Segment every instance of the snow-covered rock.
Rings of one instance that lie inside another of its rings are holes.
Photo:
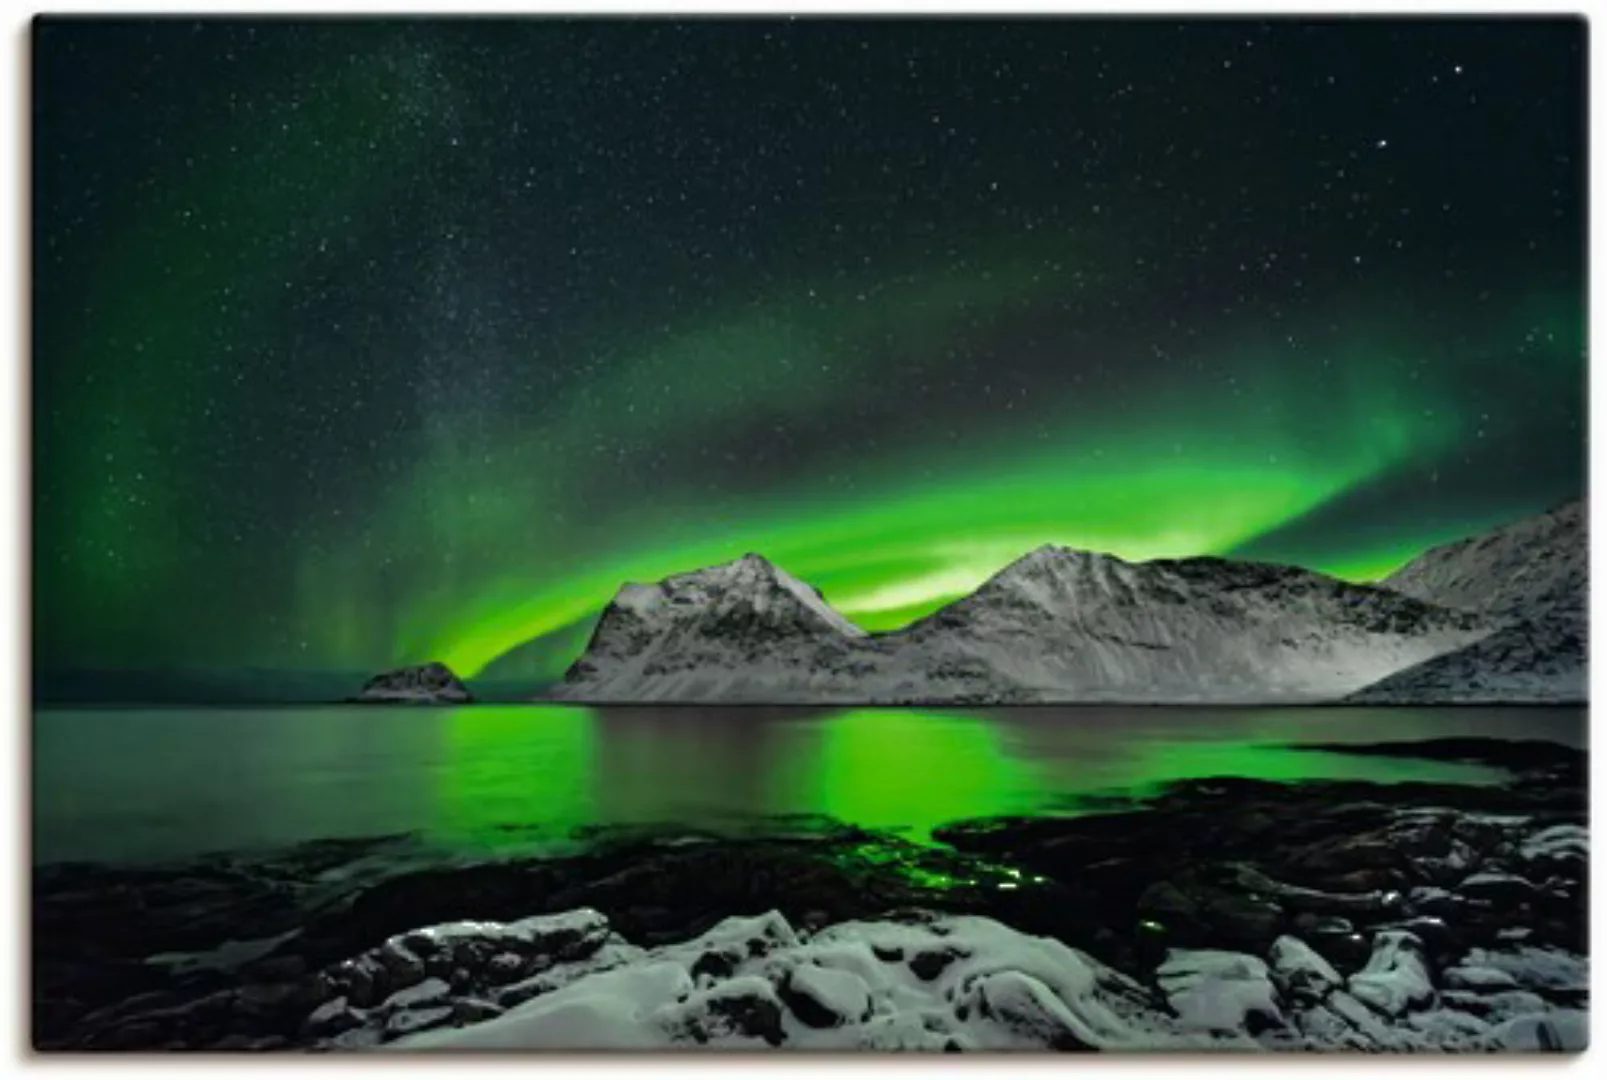
[[[1434,999],[1435,988],[1427,969],[1422,941],[1409,930],[1382,931],[1374,939],[1373,952],[1363,970],[1350,977],[1348,989],[1351,995],[1387,1017],[1397,1017],[1409,1010],[1423,1006]]]
[[[1223,1034],[1254,1033],[1285,1023],[1266,962],[1251,955],[1209,950],[1174,950],[1156,973],[1169,1004],[1186,1029]]]
[[[637,951],[628,963],[578,980],[479,1024],[422,1032],[387,1043],[396,1049],[762,1049],[770,1046],[804,1050],[949,1049],[1122,1049],[1201,1048],[1221,1044],[1221,1038],[1190,1031],[1161,1010],[1141,986],[1058,941],[1024,935],[986,918],[959,916],[922,923],[843,923],[804,940],[775,913],[757,918],[730,918],[694,942]],[[736,958],[725,974],[711,977],[699,959],[712,953]],[[932,954],[948,958],[937,971],[916,961]],[[811,1003],[802,1016],[796,1006],[800,995]],[[755,938],[756,927],[769,927],[768,937]],[[751,941],[767,941],[754,956]]]
[[[473,696],[446,664],[434,662],[399,668],[372,677],[353,700],[366,703],[438,704],[460,704],[472,702]]]
[[[1547,997],[1583,986],[1584,960],[1553,950],[1471,951],[1454,968],[1456,986],[1437,987],[1415,936],[1402,930],[1378,933],[1372,959],[1345,984],[1333,966],[1299,938],[1281,936],[1265,958],[1241,952],[1173,949],[1148,979],[1134,979],[1057,940],[1025,934],[989,918],[912,912],[897,920],[844,922],[809,933],[795,929],[778,913],[728,918],[693,940],[645,949],[622,940],[596,911],[586,910],[507,923],[474,923],[412,931],[391,940],[450,952],[451,980],[435,976],[366,1005],[354,1005],[345,984],[329,980],[331,998],[313,1009],[305,1024],[324,1048],[380,1047],[398,1050],[1180,1050],[1582,1050],[1586,1037],[1582,1012]],[[512,983],[486,959],[512,951],[536,974]]]
[[[1050,546],[1038,549],[1002,570],[972,594],[901,631],[869,636],[831,610],[819,594],[757,556],[666,580],[655,586],[627,585],[605,611],[588,649],[550,696],[581,701],[924,703],[1098,701],[1259,702],[1327,700],[1477,639],[1489,630],[1477,617],[1436,608],[1387,590],[1349,584],[1298,568],[1207,558],[1130,563],[1112,556]]]

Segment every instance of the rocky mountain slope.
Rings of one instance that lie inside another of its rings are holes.
[[[1357,704],[1458,703],[1579,703],[1588,697],[1588,670],[1586,662],[1588,562],[1587,511],[1584,502],[1576,501],[1480,536],[1431,549],[1384,581],[1386,587],[1424,601],[1480,615],[1497,622],[1500,628],[1478,642],[1392,674],[1346,699]]]
[[[549,696],[578,701],[977,703],[1098,701],[1235,703],[1331,699],[1481,637],[1490,627],[1476,615],[1447,611],[1389,590],[1349,584],[1298,568],[1207,558],[1130,563],[1112,556],[1045,546],[1009,565],[969,596],[899,632],[870,636],[830,609],[820,594],[756,555],[647,586],[627,585],[605,611],[586,652]]]
[[[1385,587],[1427,603],[1514,619],[1559,616],[1585,617],[1588,570],[1587,513],[1584,501],[1577,500],[1484,534],[1430,549],[1381,582]]]
[[[431,662],[425,664],[403,667],[379,674],[368,680],[353,702],[369,703],[440,704],[460,704],[472,702],[474,697],[445,663]]]
[[[1349,696],[1346,701],[1356,704],[1500,704],[1504,703],[1573,704],[1588,700],[1588,683],[1584,621],[1570,617],[1513,623],[1470,645],[1397,672]]]
[[[604,611],[585,654],[570,668],[559,696],[569,700],[622,701],[743,701],[798,700],[842,691],[845,677],[864,666],[857,658],[874,650],[867,633],[830,608],[818,592],[752,553],[733,562],[668,578],[656,585],[627,584]]]

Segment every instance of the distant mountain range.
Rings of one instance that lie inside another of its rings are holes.
[[[1114,556],[1046,545],[1009,564],[971,594],[901,630],[871,635],[834,610],[819,592],[757,554],[649,584],[626,584],[605,609],[582,656],[539,699],[599,703],[927,704],[1130,703],[1568,703],[1585,701],[1588,557],[1586,504],[1578,500],[1485,534],[1432,549],[1376,585],[1357,585],[1293,567],[1211,557],[1130,563]],[[540,689],[529,681],[478,680],[467,686],[443,665],[432,662],[365,677],[356,674],[257,670],[222,672],[35,672],[36,701],[120,704],[331,702],[345,700],[434,704],[527,700]]]
[[[576,702],[861,703],[952,704],[1107,702],[1198,703],[1582,701],[1585,696],[1584,636],[1586,563],[1585,508],[1578,502],[1478,538],[1431,550],[1378,586],[1355,585],[1299,568],[1213,558],[1127,562],[1114,556],[1050,546],[1038,549],[1004,568],[973,593],[900,631],[870,635],[833,610],[820,593],[756,554],[647,585],[627,584],[606,609],[585,652],[547,698]]]

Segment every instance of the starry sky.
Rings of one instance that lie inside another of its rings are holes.
[[[968,591],[1009,560],[1046,541],[1143,558],[1211,553],[1294,563],[1357,580],[1376,579],[1420,551],[1581,493],[1584,450],[1584,22],[1576,20],[1101,21],[1044,17],[1019,20],[40,21],[34,32],[34,589],[36,670],[363,670],[440,658],[466,676],[548,678],[563,671],[617,587],[760,551],[872,630],[899,626]]]

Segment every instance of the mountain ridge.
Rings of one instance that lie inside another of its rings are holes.
[[[871,635],[836,613],[816,591],[757,554],[668,578],[655,585],[627,584],[606,608],[585,651],[547,698],[591,702],[856,703],[953,704],[1090,701],[1240,703],[1324,700],[1358,689],[1384,676],[1475,640],[1490,629],[1478,615],[1448,610],[1380,587],[1347,583],[1303,568],[1206,556],[1132,563],[1113,555],[1044,544],[1004,566],[970,594],[903,628]]]

